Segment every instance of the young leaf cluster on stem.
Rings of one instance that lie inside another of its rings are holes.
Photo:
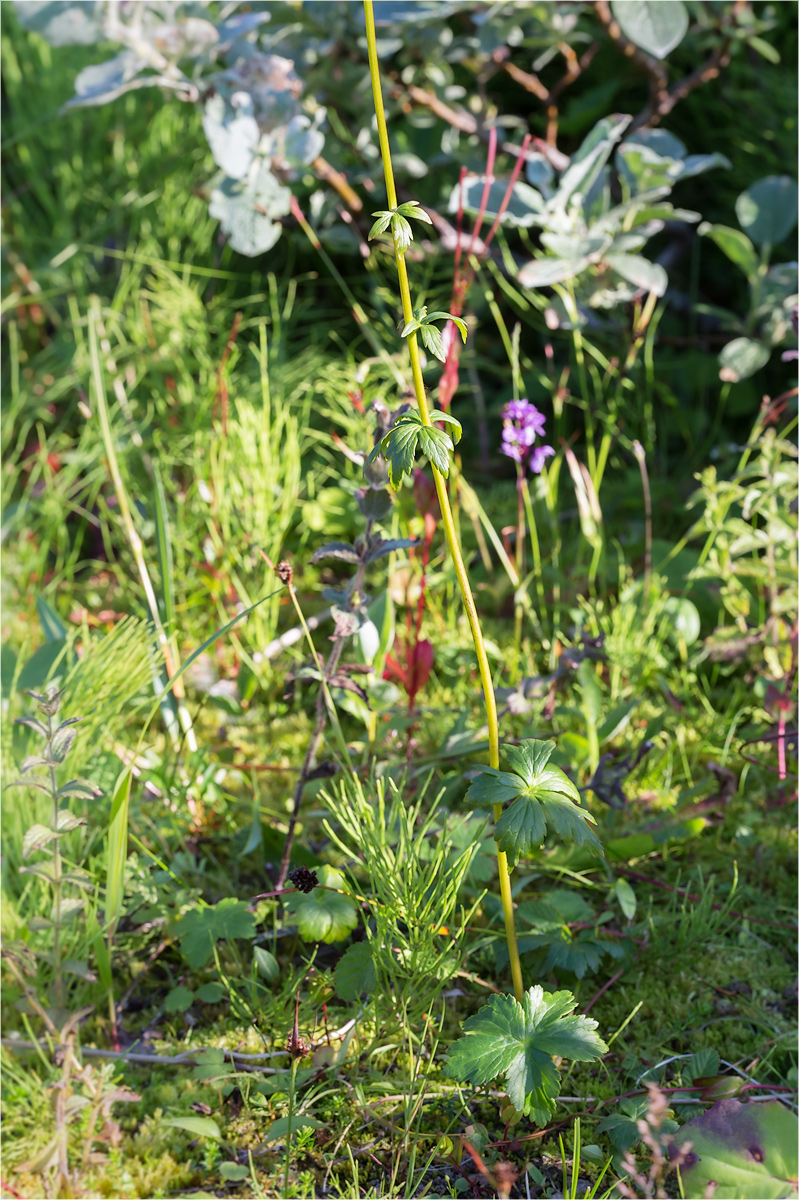
[[[447,436],[433,422],[454,423],[451,417],[429,411],[417,339],[432,328],[430,320],[451,315],[413,312],[405,253],[407,245],[399,246],[395,232],[395,257],[418,414],[405,413],[378,443],[367,463],[367,470],[383,453],[392,485],[397,486],[412,469],[417,447],[430,459],[446,540],[472,633],[484,697],[488,732],[490,765],[468,792],[472,803],[488,803],[493,809],[500,889],[515,996],[496,995],[465,1027],[465,1035],[451,1047],[447,1071],[456,1079],[482,1084],[504,1074],[513,1107],[543,1123],[555,1105],[560,1079],[553,1060],[555,1056],[591,1062],[607,1050],[590,1019],[572,1016],[575,999],[565,991],[546,996],[539,986],[524,991],[514,920],[509,863],[542,842],[548,827],[601,853],[601,845],[587,825],[590,816],[579,808],[579,793],[563,772],[548,763],[555,744],[529,741],[506,750],[509,771],[501,771],[498,718],[494,688],[484,640],[455,526],[446,485],[450,459],[437,451],[449,448],[439,440]],[[387,126],[383,104],[372,0],[363,0],[374,104],[389,207],[378,219],[386,229],[398,211]]]

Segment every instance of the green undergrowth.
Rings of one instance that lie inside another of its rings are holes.
[[[446,1049],[509,976],[492,828],[464,799],[486,757],[487,735],[472,642],[426,473],[399,491],[382,528],[396,548],[366,565],[371,631],[351,639],[330,688],[335,708],[304,789],[288,865],[319,870],[324,887],[278,900],[271,894],[291,820],[294,788],[318,717],[319,668],[302,637],[297,609],[260,554],[290,563],[295,599],[325,658],[364,522],[357,495],[379,417],[412,395],[388,254],[318,256],[291,217],[270,254],[248,261],[230,250],[207,211],[213,164],[196,110],[147,90],[59,117],[76,69],[102,56],[74,46],[69,61],[10,20],[3,28],[5,190],[2,623],[3,939],[13,962],[3,986],[3,1184],[34,1200],[48,1175],[64,1061],[42,1024],[57,985],[47,841],[32,856],[26,836],[53,817],[48,790],[9,789],[37,744],[28,692],[59,681],[63,716],[81,718],[68,769],[102,791],[69,798],[77,824],[57,844],[85,903],[59,948],[80,1046],[102,1052],[84,1059],[63,1130],[76,1195],[125,1198],[487,1196],[498,1191],[475,1164],[514,1166],[514,1198],[562,1191],[564,1158],[590,1190],[610,1159],[600,1195],[622,1174],[626,1148],[646,1163],[636,1124],[655,1081],[682,1125],[721,1097],[792,1102],[797,1085],[795,957],[796,841],[793,822],[796,529],[792,408],[759,407],[792,383],[777,352],[764,375],[720,388],[715,345],[691,345],[692,320],[669,308],[637,363],[626,326],[589,328],[591,400],[581,396],[576,343],[501,288],[472,290],[455,413],[465,429],[449,484],[454,518],[481,618],[504,742],[551,741],[607,852],[601,861],[574,844],[531,850],[511,874],[525,985],[570,990],[610,1048],[597,1063],[561,1063],[561,1102],[543,1128],[509,1110],[501,1079],[473,1089],[446,1074]],[[752,67],[739,55],[729,77],[748,103],[740,113],[721,91],[705,106],[677,108],[674,129],[713,141],[732,111],[745,143],[734,173],[709,194],[708,219],[729,222],[737,193],[764,173],[782,171],[791,118],[781,82],[777,132],[756,145],[765,99]],[[526,393],[543,409],[555,455],[530,485],[541,574],[515,543],[520,491],[499,446],[505,403]],[[122,764],[133,764],[120,910],[111,921],[110,822]],[[428,252],[407,259],[420,295],[433,312],[450,304],[451,259]],[[366,817],[394,796],[422,834],[400,863],[380,856],[401,840]],[[594,441],[608,451],[589,513],[564,449],[589,462],[586,417],[595,417]],[[402,681],[421,598],[430,669],[416,691]],[[184,674],[184,706],[156,696],[168,674],[153,631],[157,619]],[[578,145],[593,98],[579,89],[565,100],[563,132]],[[293,1104],[286,1051],[297,994],[299,1031],[313,1048],[299,1063]],[[711,288],[725,303],[744,288],[725,259]],[[652,520],[647,522],[638,435],[646,441]],[[341,813],[361,801],[361,829],[347,832]],[[124,520],[113,459],[143,553]],[[785,780],[779,779],[779,730],[787,723]],[[125,1053],[177,1058],[179,1063],[129,1062]],[[431,354],[423,375],[432,393],[439,368]],[[432,894],[447,912],[419,920]],[[294,1120],[286,1185],[288,1108]]]

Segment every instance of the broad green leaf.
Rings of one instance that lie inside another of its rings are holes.
[[[789,176],[770,176],[759,180],[739,196],[736,201],[736,214],[743,229],[754,242],[759,245],[780,243],[793,229],[797,220],[797,205],[799,201],[799,190],[794,179]]]
[[[17,688],[22,692],[42,687],[51,677],[57,666],[68,652],[69,644],[66,638],[43,644],[24,664],[17,679]]]
[[[525,994],[521,1005],[510,995],[497,995],[464,1024],[464,1035],[450,1047],[445,1074],[460,1081],[480,1085],[492,1082],[500,1075],[504,1078],[509,1098],[515,1108],[540,1124],[546,1123],[555,1107],[560,1085],[560,1077],[552,1056],[578,1061],[594,1061],[608,1050],[596,1033],[597,1023],[593,1019],[572,1015],[577,1002],[568,990],[546,995],[540,986],[533,986]]]
[[[728,258],[746,274],[747,278],[752,279],[756,276],[760,260],[757,252],[751,240],[740,230],[721,225],[712,225],[706,222],[698,226],[698,233],[702,236],[710,237]]]
[[[664,59],[682,40],[689,27],[688,12],[682,0],[612,0],[611,10],[624,35],[637,46],[658,59]]]
[[[699,613],[693,602],[684,597],[675,597],[668,597],[664,603],[664,609],[667,615],[664,619],[663,627],[669,640],[673,643],[677,643],[680,639],[688,646],[693,645],[700,637],[701,623]]]
[[[70,751],[72,745],[77,735],[77,730],[72,726],[63,727],[63,726],[56,730],[49,742],[49,752],[52,758],[56,763],[60,763],[64,762]]]
[[[707,1195],[711,1186],[716,1200],[777,1200],[796,1195],[798,1172],[797,1156],[798,1132],[796,1115],[776,1101],[746,1105],[734,1099],[724,1099],[680,1129],[675,1138],[676,1144],[691,1143],[689,1162],[681,1170],[686,1195],[694,1196]]]
[[[770,349],[761,342],[748,338],[740,337],[734,339],[723,347],[718,357],[720,378],[727,382],[737,382],[754,374],[770,360]]]
[[[207,1004],[211,1004],[218,1003],[228,995],[227,990],[221,982],[215,981],[211,981],[198,988],[196,994],[197,999]]]
[[[207,1137],[217,1140],[222,1140],[221,1132],[216,1121],[209,1117],[187,1115],[173,1118],[166,1118],[161,1121],[163,1125],[184,1130],[196,1137]]]
[[[420,450],[438,470],[443,476],[448,477],[450,463],[450,454],[453,449],[453,443],[448,433],[434,427],[420,426],[418,432],[418,444]]]
[[[580,664],[577,672],[580,689],[583,713],[592,726],[597,726],[601,720],[603,701],[602,692],[597,679],[596,670],[593,663],[585,658]]]
[[[254,960],[259,974],[270,983],[274,982],[279,976],[280,971],[278,962],[274,955],[268,950],[262,947],[256,947],[254,951]]]
[[[300,935],[304,941],[329,943],[344,940],[358,924],[358,907],[350,897],[332,889],[344,888],[345,884],[343,875],[328,865],[318,868],[319,886],[306,894],[298,892],[286,896],[286,907],[296,918]]]
[[[517,775],[488,767],[481,767],[481,773],[478,777],[470,786],[465,795],[466,802],[471,805],[488,807],[514,800],[520,793],[520,788],[524,786]]]
[[[288,1132],[288,1118],[282,1117],[273,1122],[261,1136],[264,1143],[286,1138]],[[293,1133],[304,1128],[316,1129],[322,1128],[324,1123],[308,1116],[294,1116],[291,1127]]]
[[[376,980],[375,968],[371,948],[368,942],[360,942],[349,947],[337,964],[334,974],[335,989],[340,998],[351,1001],[357,1000],[364,993],[370,994],[374,991]]]
[[[558,834],[563,841],[573,841],[597,855],[603,854],[602,844],[586,823],[595,821],[591,814],[577,806],[573,801],[558,790],[546,791],[546,780],[542,778],[534,796],[521,796],[508,807],[496,824],[494,834],[499,849],[506,852],[513,861],[527,855],[543,843],[547,831]],[[553,767],[546,770],[553,772],[560,770]]]
[[[236,1182],[240,1182],[246,1179],[250,1176],[250,1169],[249,1165],[228,1161],[220,1164],[219,1168],[220,1176],[227,1181]]]
[[[615,885],[615,892],[617,900],[624,916],[628,921],[632,921],[635,916],[637,906],[637,902],[634,890],[626,879],[622,878],[618,878]]]
[[[178,922],[176,929],[180,942],[181,951],[191,967],[195,969],[201,968],[210,959],[216,941],[222,939],[253,938],[256,928],[256,923],[245,902],[227,897],[214,906],[193,909],[183,915]]]
[[[351,544],[337,541],[325,544],[313,553],[311,560],[314,564],[325,559],[336,559],[356,564],[360,562],[360,555],[357,549]]]
[[[178,985],[170,990],[165,999],[164,1004],[165,1010],[170,1013],[181,1012],[185,1012],[191,1005],[194,999],[194,992],[190,989],[182,985]]]
[[[401,333],[401,337],[404,338],[417,331],[422,327],[423,322],[418,318],[414,318],[405,325]]]
[[[68,633],[68,629],[66,625],[58,614],[41,595],[37,595],[36,604],[40,622],[46,642],[56,642],[66,640]]]
[[[61,810],[58,814],[56,822],[56,827],[59,833],[64,832],[68,832],[86,823],[84,819],[73,814],[67,810]]]

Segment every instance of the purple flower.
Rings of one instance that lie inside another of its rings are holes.
[[[525,399],[510,401],[503,409],[504,422],[502,436],[501,452],[518,463],[524,468],[528,467],[534,473],[540,473],[547,457],[555,455],[554,449],[547,445],[535,446],[536,438],[545,436],[545,418],[532,403]]]

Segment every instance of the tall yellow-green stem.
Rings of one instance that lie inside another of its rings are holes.
[[[490,668],[478,616],[456,532],[445,479],[437,469],[431,464],[448,549],[453,562],[464,606],[473,638],[483,692],[488,729],[490,766],[499,768],[499,734],[496,702]],[[382,94],[372,0],[364,0],[369,63],[378,133],[385,178],[388,208],[394,211],[398,206]],[[500,888],[515,997],[521,1002],[524,993],[515,929],[509,869],[505,852],[497,851]],[[411,334],[407,338],[415,394],[422,423],[428,426],[432,425],[424,385],[416,332]],[[414,317],[408,274],[403,253],[394,247],[404,320],[407,325]],[[501,806],[494,806],[494,819],[499,821],[502,811]]]

